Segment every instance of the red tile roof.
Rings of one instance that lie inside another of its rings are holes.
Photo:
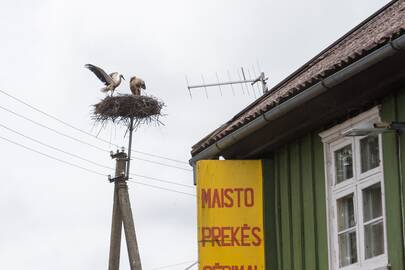
[[[356,61],[401,35],[405,32],[405,0],[399,0],[391,2],[371,16],[316,56],[307,63],[292,74],[246,108],[236,115],[229,121],[204,138],[192,147],[192,154],[193,156],[254,119],[274,107],[297,94],[303,91],[321,80],[342,69],[346,66]]]

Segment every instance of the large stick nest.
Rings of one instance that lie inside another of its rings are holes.
[[[120,95],[118,96],[109,96],[94,105],[93,118],[94,120],[103,124],[107,121],[111,121],[118,124],[128,125],[133,117],[134,125],[135,126],[142,124],[152,124],[150,123],[163,124],[159,119],[162,115],[161,111],[164,103],[150,96]]]

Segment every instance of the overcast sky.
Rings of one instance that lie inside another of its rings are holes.
[[[241,65],[252,74],[260,68],[270,76],[269,86],[274,85],[389,1],[383,0],[311,0],[303,1],[217,0],[81,1],[75,0],[9,1],[1,0],[0,17],[1,32],[0,55],[0,89],[9,93],[96,136],[101,129],[91,121],[91,105],[97,103],[104,96],[99,90],[102,86],[96,77],[82,66],[87,63],[101,66],[108,72],[118,71],[128,79],[117,89],[121,93],[129,93],[128,80],[135,73],[146,81],[147,93],[166,101],[164,126],[141,127],[134,136],[134,149],[188,162],[191,146],[254,100],[255,95],[251,88],[249,95],[239,87],[222,89],[222,97],[218,88],[208,88],[208,100],[202,90],[195,90],[191,100],[186,87],[186,74],[191,84],[200,83],[202,73],[206,82],[216,82],[216,71],[220,80],[237,79]],[[20,118],[0,108],[1,181],[0,185],[0,260],[2,269],[107,269],[111,220],[113,185],[104,177],[50,159],[7,142],[5,138],[66,161],[106,174],[113,172],[42,146],[5,129],[2,125],[49,144],[106,166],[114,166],[109,154],[59,135]],[[130,193],[143,269],[148,270],[167,265],[197,260],[196,217],[196,197],[129,183]],[[136,157],[187,168],[182,170],[136,160],[131,165],[132,172],[188,185],[193,184],[189,165],[137,154]],[[107,150],[115,150],[113,146],[76,131],[32,110],[0,93],[0,106],[16,112],[59,131]],[[99,137],[120,145],[126,145],[123,128],[110,125],[101,130]],[[135,176],[132,180],[193,194],[195,189],[160,183]],[[121,269],[129,269],[125,244],[122,246]],[[186,264],[163,269],[185,269]]]

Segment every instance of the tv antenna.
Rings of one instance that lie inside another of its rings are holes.
[[[253,92],[256,98],[255,90],[253,86],[258,83],[262,84],[261,85],[263,95],[268,92],[267,82],[268,78],[264,72],[260,72],[259,76],[254,79],[252,79],[250,74],[250,70],[248,70],[249,78],[246,78],[245,72],[243,67],[241,67],[240,72],[241,70],[242,78],[238,72],[239,80],[232,80],[229,71],[227,72],[229,81],[220,82],[219,78],[218,73],[215,73],[217,81],[216,83],[206,83],[203,74],[201,77],[202,84],[190,85],[187,76],[186,77],[187,86],[191,99],[192,97],[192,89],[204,88],[205,94],[208,99],[208,94],[207,87],[219,87],[221,97],[223,92],[221,86],[229,85],[231,87],[233,95],[235,96],[234,85],[241,85],[243,93],[246,93],[242,85],[245,85],[246,91],[249,95],[249,91],[246,86],[248,83],[252,86]]]

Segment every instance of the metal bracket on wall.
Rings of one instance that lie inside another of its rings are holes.
[[[373,124],[373,127],[369,128],[355,128],[347,130],[342,133],[342,135],[346,137],[361,136],[377,135],[378,134],[390,132],[404,132],[405,130],[405,122],[400,122],[395,121],[391,122],[378,122]]]

